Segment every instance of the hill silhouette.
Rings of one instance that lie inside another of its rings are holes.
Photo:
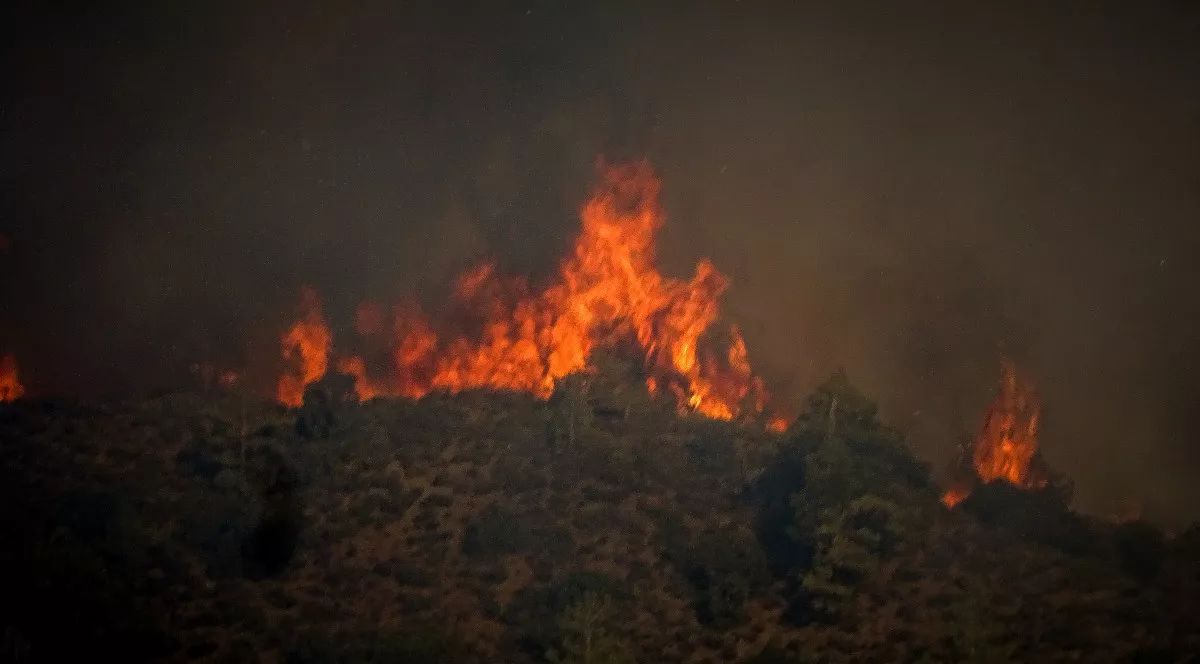
[[[549,402],[509,391],[430,395],[418,401],[345,399],[343,378],[313,387],[299,410],[252,402],[233,394],[168,393],[137,403],[18,402],[0,407],[5,523],[4,657],[23,662],[65,661],[65,657],[116,655],[127,661],[298,662],[799,662],[1186,661],[1200,650],[1200,582],[1195,529],[1172,539],[1148,523],[1096,523],[1070,511],[1068,485],[1027,492],[1003,483],[981,485],[959,507],[947,510],[928,468],[911,456],[899,432],[880,421],[874,405],[840,374],[819,387],[791,430],[772,434],[758,421],[726,422],[679,414],[622,379],[629,369],[611,362],[588,381],[563,380]]]

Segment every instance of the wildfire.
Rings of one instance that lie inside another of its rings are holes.
[[[297,406],[302,403],[305,386],[320,379],[327,370],[332,337],[322,314],[319,297],[316,291],[307,287],[302,290],[300,312],[301,318],[292,326],[283,338],[283,355],[286,360],[299,360],[300,370],[298,375],[284,375],[279,382],[277,395],[280,402],[290,406]]]
[[[942,501],[948,508],[952,508],[958,504],[970,494],[970,490],[967,487],[955,486],[946,491],[942,497]]]
[[[0,402],[4,402],[13,401],[21,397],[24,393],[24,389],[19,380],[17,365],[15,359],[12,355],[6,355],[0,358]]]
[[[458,277],[449,313],[437,325],[414,304],[399,308],[393,319],[390,376],[381,380],[370,377],[362,357],[345,356],[335,361],[339,370],[355,376],[361,400],[384,394],[416,398],[434,390],[456,391],[477,387],[524,390],[546,399],[558,379],[583,368],[595,348],[629,343],[643,354],[651,391],[673,395],[682,408],[720,419],[731,419],[747,412],[762,412],[767,396],[761,380],[752,374],[745,343],[737,326],[729,328],[722,353],[713,352],[722,343],[708,334],[719,315],[717,300],[730,283],[708,260],[701,261],[689,281],[661,276],[655,265],[655,235],[665,219],[659,205],[660,182],[645,161],[603,168],[599,184],[580,212],[582,228],[571,255],[562,262],[556,281],[538,292],[523,278],[498,275],[495,262],[482,263]],[[279,381],[278,400],[291,406],[300,403],[305,386],[321,378],[331,364],[331,337],[314,290],[305,288],[301,316],[283,339],[284,354],[297,369]],[[357,313],[357,327],[363,335],[380,332],[383,317],[375,305],[363,305]],[[770,424],[777,431],[787,424],[778,418]]]
[[[1019,378],[1012,362],[1003,361],[1000,391],[986,410],[981,429],[972,446],[970,460],[973,471],[980,481],[986,483],[1001,479],[1023,489],[1039,488],[1046,484],[1045,474],[1036,463],[1041,406],[1037,393],[1032,384]],[[962,485],[953,487],[944,494],[942,502],[951,508],[969,495],[970,489]]]

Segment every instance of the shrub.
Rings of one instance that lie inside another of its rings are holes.
[[[693,603],[697,618],[703,624],[712,624],[720,628],[735,626],[743,621],[745,603],[766,588],[770,581],[770,570],[764,553],[753,538],[734,531],[713,529],[704,532],[685,550],[674,556],[676,569],[689,581],[695,594]]]
[[[557,646],[546,653],[546,661],[564,664],[631,664],[634,660],[624,644],[610,634],[609,625],[612,619],[612,609],[611,600],[604,596],[589,592],[568,607],[558,621],[560,635]]]
[[[589,595],[606,598],[614,608],[623,607],[629,598],[625,585],[620,580],[600,573],[584,571],[571,573],[546,585],[538,586],[528,586],[519,592],[504,610],[505,621],[517,627],[517,639],[524,651],[536,659],[544,659],[549,651],[558,647],[561,633],[556,626],[557,621],[573,606]]]
[[[893,504],[874,495],[865,495],[853,501],[842,510],[828,510],[825,515],[826,521],[816,532],[817,547],[812,568],[802,574],[802,585],[817,612],[833,616],[840,613],[846,601],[878,567],[882,561],[895,553],[899,539],[898,508]]]
[[[738,467],[738,457],[733,438],[734,433],[733,426],[726,422],[710,420],[696,424],[699,430],[694,438],[686,443],[692,465],[700,472],[722,474]]]
[[[1004,529],[1033,543],[1053,548],[1072,555],[1096,554],[1099,550],[1096,534],[1089,523],[1083,518],[1069,510],[1063,500],[1063,494],[1053,486],[1043,490],[1023,490],[1005,481],[1000,480],[976,487],[960,505],[963,510],[979,519],[982,523]]]
[[[582,371],[564,377],[556,384],[553,392],[547,403],[547,432],[550,445],[555,448],[574,447],[590,430],[592,423],[592,410],[589,402],[590,376]]]
[[[338,412],[357,402],[354,377],[348,375],[331,372],[319,381],[307,387],[303,397],[303,403],[296,416],[295,431],[297,436],[304,439],[317,438],[328,438],[337,420]]]
[[[109,536],[123,512],[122,508],[123,504],[112,493],[95,490],[81,489],[69,492],[58,506],[55,515],[55,520],[59,525],[68,529],[74,537],[85,543],[99,542]]]
[[[484,560],[528,550],[535,545],[536,539],[532,528],[516,515],[492,504],[477,519],[466,527],[462,540],[461,549],[464,554],[471,558]]]
[[[800,657],[790,654],[777,646],[769,645],[757,653],[743,660],[742,664],[799,664],[803,661]]]
[[[390,664],[424,664],[428,662],[444,662],[448,664],[469,661],[469,649],[455,636],[435,626],[416,625],[400,631],[380,630],[333,634],[317,631],[303,633],[283,654],[282,661],[288,664],[350,664],[367,663]]]
[[[1167,553],[1167,543],[1163,532],[1149,523],[1139,520],[1121,524],[1113,531],[1113,543],[1118,562],[1122,570],[1131,576],[1140,580],[1151,580],[1157,575],[1162,566]]]

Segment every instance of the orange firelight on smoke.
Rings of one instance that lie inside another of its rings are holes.
[[[970,463],[979,480],[984,483],[1002,480],[1024,489],[1040,488],[1046,484],[1045,474],[1035,464],[1041,413],[1041,401],[1032,383],[1020,377],[1011,361],[1003,361],[1000,389],[987,408],[980,430],[971,449]],[[958,486],[947,491],[942,499],[945,505],[952,507],[969,495],[970,489]]]
[[[762,381],[752,373],[745,342],[736,326],[714,336],[711,331],[719,316],[718,299],[730,283],[707,259],[700,262],[690,280],[662,276],[656,268],[655,237],[665,218],[658,203],[661,184],[646,161],[602,168],[599,182],[579,213],[582,227],[571,254],[562,262],[556,279],[544,289],[534,289],[525,278],[500,275],[492,261],[468,269],[456,280],[452,303],[445,318],[454,325],[436,324],[413,304],[397,310],[392,329],[390,370],[385,378],[368,376],[366,363],[357,356],[340,357],[335,366],[357,378],[359,398],[387,395],[417,398],[433,390],[455,391],[481,387],[527,391],[546,399],[560,378],[584,368],[594,349],[619,345],[640,349],[648,375],[650,391],[675,397],[681,408],[724,420],[763,410],[767,396]],[[295,368],[279,382],[279,401],[291,405],[300,403],[305,385],[320,379],[328,367],[331,350],[329,329],[322,318],[315,292],[305,290],[303,313],[284,338],[284,352]],[[370,305],[359,310],[359,332],[377,331],[382,317]],[[787,422],[773,421],[771,426],[780,430]]]
[[[0,358],[0,402],[6,402],[13,401],[21,397],[24,393],[24,389],[19,380],[17,365],[15,359],[12,355],[6,355]]]

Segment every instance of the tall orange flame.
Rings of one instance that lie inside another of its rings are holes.
[[[304,390],[307,385],[317,381],[326,373],[331,349],[331,334],[322,314],[319,296],[313,288],[304,287],[301,294],[300,319],[294,323],[282,340],[284,359],[299,362],[298,373],[284,375],[279,381],[277,397],[280,402],[290,406],[297,406],[302,403]]]
[[[523,278],[497,275],[495,263],[486,262],[462,274],[456,282],[450,320],[457,323],[452,334],[440,330],[415,305],[399,309],[394,320],[391,377],[380,382],[369,378],[362,358],[346,356],[338,361],[339,370],[356,376],[360,399],[384,394],[417,398],[435,389],[454,391],[476,387],[522,390],[546,399],[560,378],[583,368],[596,348],[626,343],[640,347],[649,375],[650,390],[674,395],[682,408],[720,419],[731,419],[747,412],[761,412],[767,397],[762,381],[752,373],[744,340],[736,326],[729,329],[724,353],[711,352],[718,341],[705,337],[719,315],[718,298],[730,283],[708,260],[701,261],[689,281],[661,276],[655,265],[655,235],[665,219],[659,206],[660,182],[645,161],[604,168],[598,185],[580,212],[582,227],[572,254],[561,265],[557,281],[536,293]],[[279,400],[287,404],[299,403],[305,385],[321,378],[328,365],[330,335],[313,292],[306,290],[303,316],[284,338],[285,354],[298,363],[297,373],[284,376],[279,385]],[[374,331],[378,317],[366,306],[358,314],[360,331]],[[772,428],[780,429],[784,422],[772,421]]]
[[[24,389],[19,380],[17,365],[15,359],[12,355],[6,355],[0,358],[0,402],[4,402],[13,401],[21,397],[24,393]]]
[[[1041,413],[1041,403],[1036,390],[1031,383],[1019,377],[1013,364],[1006,360],[1002,362],[1000,390],[987,408],[979,433],[972,446],[971,465],[979,480],[985,483],[1002,480],[1024,489],[1039,488],[1047,484],[1045,473],[1035,464]],[[970,490],[957,485],[943,495],[943,503],[951,507],[967,497]]]
[[[1033,461],[1038,448],[1038,437],[1041,409],[1040,398],[1031,383],[1019,380],[1013,363],[1005,361],[1002,365],[1001,389],[987,411],[974,450],[974,466],[982,481],[987,482],[1002,479],[1022,488],[1034,488],[1045,484],[1044,478],[1034,472]]]

